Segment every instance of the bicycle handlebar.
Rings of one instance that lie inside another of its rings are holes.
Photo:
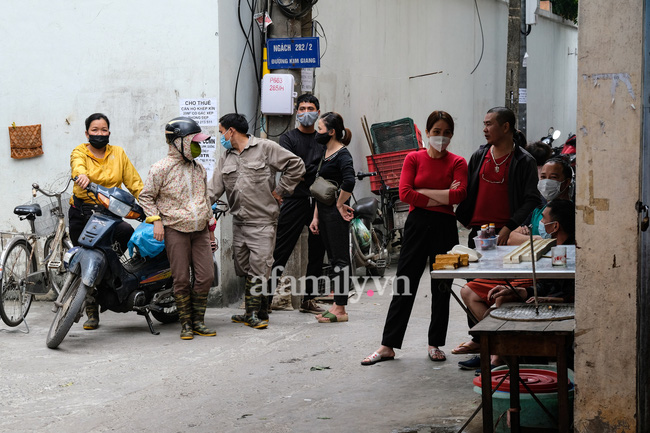
[[[377,172],[372,172],[366,173],[359,171],[356,175],[357,179],[362,180],[366,177],[375,176],[377,176]]]
[[[32,189],[33,189],[32,193],[33,197],[35,197],[37,191],[44,195],[48,197],[59,197],[66,191],[69,186],[70,183],[73,179],[70,178],[66,184],[66,185],[63,190],[59,191],[61,192],[56,192],[46,191],[40,188],[39,184],[35,182],[35,183],[32,184]]]

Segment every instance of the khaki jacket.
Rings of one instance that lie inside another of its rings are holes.
[[[295,155],[278,144],[270,140],[249,136],[249,141],[240,154],[234,149],[229,150],[222,154],[214,170],[212,178],[208,183],[208,195],[212,204],[225,192],[234,224],[247,225],[277,225],[280,207],[272,194],[273,190],[280,196],[290,195],[305,173],[305,167],[301,158]],[[276,172],[282,173],[276,186]]]

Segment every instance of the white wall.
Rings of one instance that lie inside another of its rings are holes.
[[[321,52],[327,46],[327,51],[316,74],[316,94],[321,102],[321,111],[339,111],[354,135],[350,150],[355,158],[355,170],[366,170],[365,157],[369,152],[360,124],[360,116],[365,114],[371,124],[411,116],[424,135],[426,120],[431,111],[438,109],[447,111],[454,117],[456,129],[450,150],[467,157],[482,141],[482,122],[485,112],[493,106],[502,104],[505,86],[507,4],[503,1],[487,0],[478,1],[485,39],[485,53],[477,70],[470,76],[481,54],[481,35],[473,1],[424,0],[405,2],[363,0],[352,2],[340,0],[328,2],[328,7],[318,2],[316,19],[322,23],[327,36],[327,45],[322,40]],[[359,182],[357,190],[367,191],[367,182]],[[416,78],[409,77],[439,71],[439,74]]]
[[[367,170],[365,156],[370,153],[360,125],[360,116],[365,114],[371,124],[411,116],[424,135],[427,116],[434,110],[441,109],[449,112],[455,119],[455,133],[450,150],[467,158],[483,142],[482,121],[488,108],[504,104],[508,5],[504,0],[478,0],[485,44],[483,57],[476,71],[470,75],[481,55],[481,30],[473,0],[417,0],[397,2],[386,0],[332,0],[318,3],[313,17],[323,25],[327,38],[321,40],[321,52],[327,50],[316,73],[315,95],[321,100],[321,111],[339,111],[354,135],[350,150],[355,157],[355,170]],[[528,122],[529,140],[537,139],[552,125],[566,133],[575,130],[576,56],[566,56],[567,45],[573,50],[577,43],[577,29],[548,18],[541,17],[529,38],[528,95]],[[357,192],[364,194],[370,190],[367,181],[357,182]],[[408,78],[437,71],[442,73],[416,78]]]
[[[42,124],[44,155],[29,160],[11,160],[8,132],[0,132],[0,166],[2,170],[0,220],[0,229],[28,228],[12,214],[13,206],[30,200],[31,183],[35,181],[47,185],[69,174],[69,156],[72,149],[85,140],[84,121],[89,114],[100,111],[107,114],[111,122],[111,143],[123,147],[144,179],[151,164],[167,153],[162,130],[168,120],[179,115],[178,98],[219,97],[218,2],[155,0],[128,1],[124,0],[83,1],[71,0],[64,2],[6,0],[3,4],[3,24],[0,28],[3,60],[0,65],[0,125],[9,126],[14,122],[18,125]]]
[[[548,12],[541,10],[538,15],[537,23],[527,38],[528,64],[527,68],[528,90],[527,114],[528,118],[527,129],[528,141],[534,141],[547,135],[548,128],[552,126],[563,133],[561,137],[553,143],[555,147],[563,144],[570,132],[577,133],[576,121],[577,105],[577,58],[578,34],[576,25]]]

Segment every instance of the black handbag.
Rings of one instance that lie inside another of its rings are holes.
[[[320,162],[317,170],[316,177],[310,188],[311,195],[318,201],[328,206],[331,206],[335,204],[337,200],[338,185],[335,183],[327,180],[319,175],[320,169],[324,159],[324,155]]]

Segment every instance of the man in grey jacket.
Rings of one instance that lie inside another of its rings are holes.
[[[233,221],[233,252],[236,275],[246,277],[245,300],[246,314],[232,316],[232,321],[258,329],[268,327],[267,298],[253,288],[266,282],[270,276],[278,217],[283,196],[291,194],[305,173],[304,163],[300,158],[271,140],[261,139],[248,134],[248,122],[243,115],[232,113],[219,118],[219,131],[221,135],[221,144],[227,151],[221,155],[208,186],[208,192],[211,202],[215,202],[225,191]],[[276,172],[282,173],[276,185]]]

